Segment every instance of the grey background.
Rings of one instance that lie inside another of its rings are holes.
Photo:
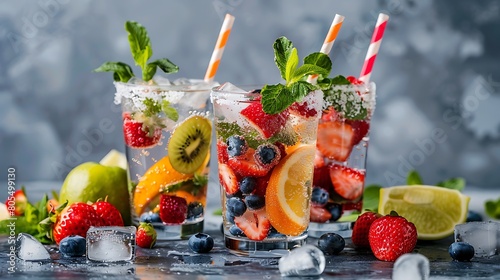
[[[55,181],[54,190],[72,167],[86,161],[97,161],[113,148],[124,151],[119,108],[113,104],[112,74],[90,72],[104,61],[123,61],[133,65],[123,24],[127,20],[135,20],[146,26],[152,41],[154,58],[167,57],[180,66],[180,72],[169,77],[203,78],[225,13],[232,13],[236,18],[216,79],[220,82],[229,81],[236,84],[259,84],[280,82],[279,73],[273,62],[272,44],[277,37],[286,36],[294,42],[301,58],[319,49],[336,12],[347,17],[330,56],[334,63],[333,74],[359,75],[378,13],[383,11],[391,16],[371,78],[377,83],[377,109],[372,121],[368,165],[367,183],[377,183],[385,186],[403,184],[408,169],[418,169],[426,183],[431,184],[450,177],[463,176],[470,185],[494,189],[500,184],[500,74],[499,58],[500,1],[410,0],[375,1],[225,0],[157,1],[76,1],[60,0],[20,1],[0,1],[0,172],[2,181],[6,182],[7,167],[15,167],[18,182]]]

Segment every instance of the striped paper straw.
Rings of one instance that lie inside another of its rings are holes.
[[[211,82],[213,81],[223,54],[224,50],[226,44],[232,28],[234,21],[235,17],[229,14],[226,14],[224,21],[219,34],[218,39],[211,57],[206,73],[204,80],[207,82]]]
[[[359,78],[359,80],[367,84],[370,82],[370,78],[375,60],[379,50],[382,40],[383,35],[386,27],[387,21],[389,20],[389,16],[380,12],[372,37],[365,59]]]
[[[329,30],[323,44],[321,49],[320,52],[328,55],[330,52],[336,39],[345,17],[341,15],[337,14],[336,14],[333,20]],[[315,74],[308,77],[308,82],[312,83],[316,83],[316,81],[318,77],[319,76]]]

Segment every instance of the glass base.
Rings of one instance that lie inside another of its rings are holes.
[[[308,235],[312,237],[318,238],[322,235],[326,233],[336,233],[345,238],[351,238],[352,234],[352,229],[355,222],[344,222],[322,223],[318,223],[310,222],[308,230]]]
[[[154,227],[157,233],[157,240],[176,240],[187,239],[194,234],[199,232],[203,232],[204,221],[202,220],[195,223],[186,224],[178,225],[165,225],[161,223],[153,223],[153,227]]]
[[[238,256],[258,258],[279,258],[285,255],[288,255],[289,251],[306,243],[307,233],[302,233],[304,234],[294,237],[289,237],[285,239],[280,238],[278,239],[268,239],[261,241],[253,241],[246,238],[240,238],[238,237],[225,235],[225,246],[231,253]]]

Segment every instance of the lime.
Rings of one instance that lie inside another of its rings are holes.
[[[60,191],[59,200],[62,203],[67,200],[69,204],[76,202],[94,202],[99,199],[104,200],[107,196],[107,201],[114,205],[120,212],[126,226],[131,224],[131,217],[129,195],[126,170],[120,167],[106,166],[93,162],[87,162],[77,166],[69,172],[63,183]]]
[[[383,215],[389,214],[392,210],[396,211],[399,215],[404,217],[409,221],[415,224],[418,234],[418,238],[424,240],[434,240],[446,237],[453,233],[455,225],[465,222],[467,215],[470,198],[455,190],[435,186],[417,185],[411,185],[407,186],[399,186],[384,188],[380,189],[379,213]]]
[[[124,168],[122,169],[127,169],[127,160],[125,154],[122,153],[114,149],[112,149],[103,157],[99,163],[102,165],[107,166],[114,166]]]

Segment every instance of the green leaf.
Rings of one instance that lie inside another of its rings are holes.
[[[484,205],[486,214],[490,217],[496,219],[500,219],[500,199],[499,199],[495,201],[494,200],[490,200],[486,201]]]
[[[154,116],[161,112],[162,108],[162,106],[156,101],[150,98],[145,98],[143,102],[143,104],[147,107],[141,112],[143,112],[145,116],[150,117]]]
[[[462,191],[465,187],[466,183],[464,178],[457,177],[459,178],[453,178],[439,182],[435,185],[437,186],[455,190]]]
[[[313,91],[317,88],[313,85],[305,81],[299,81],[295,83],[294,83],[289,87],[291,92],[291,97],[293,97],[294,101],[299,101],[299,102],[312,91]]]
[[[287,80],[286,75],[287,67],[287,63],[289,58],[292,54],[294,48],[292,42],[285,37],[280,37],[274,42],[273,46],[275,58],[274,59],[277,66],[283,79]]]
[[[378,212],[378,208],[380,196],[380,190],[382,186],[374,184],[366,186],[365,186],[363,194],[363,208],[366,209],[370,209],[371,211]]]
[[[318,74],[321,75],[328,75],[329,71],[319,66],[310,64],[305,64],[301,66],[294,72],[294,75],[289,82],[290,83],[294,83],[310,75]]]
[[[328,55],[323,53],[317,52],[314,53],[310,54],[304,58],[304,64],[308,64],[315,65],[319,67],[324,69],[328,74],[325,75],[329,74],[332,68],[332,62]]]
[[[179,67],[166,58],[161,58],[163,59],[159,59],[152,62],[150,63],[155,65],[159,68],[165,73],[169,74],[170,73],[176,73],[179,71]]]
[[[127,21],[125,24],[125,30],[129,33],[128,38],[132,55],[136,64],[140,66],[144,70],[146,66],[147,62],[152,55],[152,49],[150,40],[146,29],[142,25],[137,22],[133,21]]]
[[[93,70],[93,72],[114,72],[113,76],[115,81],[128,82],[134,75],[133,71],[130,66],[122,62],[105,62],[99,67]]]
[[[292,94],[290,90],[285,86],[281,84],[277,84],[275,85],[266,85],[261,89],[263,111],[268,114],[275,114],[279,113],[283,111],[287,108],[294,102],[296,98]]]
[[[407,185],[421,185],[423,184],[423,180],[421,178],[419,174],[416,170],[412,170],[408,173],[407,180]]]
[[[148,63],[143,69],[142,75],[142,79],[145,81],[150,81],[153,77],[155,74],[157,70],[157,66],[154,64]]]
[[[287,82],[287,84],[291,81],[295,74],[296,69],[298,65],[299,61],[298,53],[296,48],[293,48],[287,60],[286,64],[285,79]]]
[[[335,76],[337,77],[332,78],[331,83],[334,85],[350,85],[351,83],[348,79],[341,75]]]
[[[361,213],[357,212],[354,212],[348,215],[344,215],[337,221],[340,222],[355,222]]]
[[[174,121],[177,121],[179,117],[177,110],[172,106],[169,104],[171,103],[166,100],[163,100],[161,107],[161,109],[165,114],[168,118]]]

